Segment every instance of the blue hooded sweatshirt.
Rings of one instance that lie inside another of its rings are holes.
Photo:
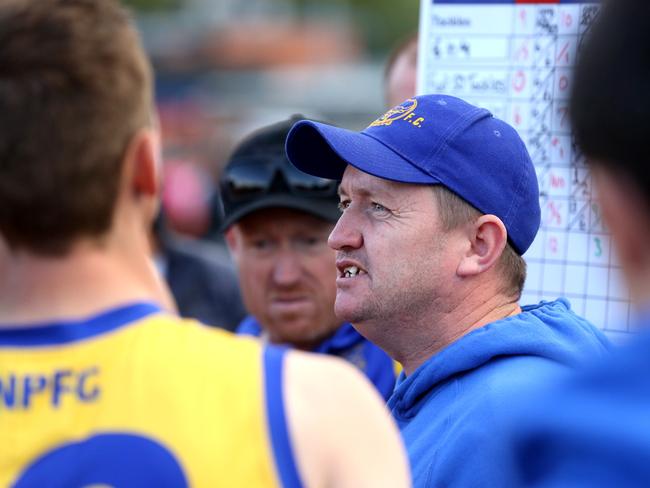
[[[542,386],[550,378],[577,365],[583,361],[607,353],[611,347],[604,335],[589,323],[572,312],[568,301],[561,299],[553,302],[524,307],[522,313],[496,321],[469,333],[431,357],[407,378],[402,372],[388,405],[399,426],[408,451],[415,487],[495,487],[507,485],[512,473],[497,460],[504,459],[503,444],[497,441],[504,421],[512,412],[513,405],[521,392]]]
[[[358,367],[373,384],[386,401],[392,393],[396,378],[396,370],[394,361],[381,349],[363,337],[348,323],[344,323],[334,334],[317,345],[311,352],[330,355],[342,358]],[[263,331],[260,323],[252,316],[248,316],[238,326],[236,333],[240,335],[248,335],[259,337]]]

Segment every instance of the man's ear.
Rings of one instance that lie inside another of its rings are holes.
[[[129,186],[134,194],[151,197],[159,197],[161,186],[161,168],[160,145],[159,136],[156,130],[151,128],[142,128],[131,139],[125,155],[126,164],[131,168],[127,173],[130,177]]]
[[[156,201],[160,195],[161,182],[160,139],[156,130],[151,128],[142,128],[131,137],[124,158],[124,179],[125,190],[137,197],[153,197]]]
[[[122,196],[138,208],[143,217],[145,228],[150,229],[155,217],[158,213],[160,205],[161,182],[160,143],[157,131],[152,128],[142,128],[134,134],[131,138],[124,157],[122,180]]]
[[[240,236],[237,235],[237,231],[235,227],[238,224],[234,224],[225,231],[224,236],[226,243],[228,247],[233,260],[238,261],[240,252],[239,245]]]
[[[462,257],[457,269],[458,276],[467,277],[477,275],[490,269],[499,259],[507,243],[507,232],[503,223],[499,218],[494,215],[488,214],[481,216],[471,224],[467,226],[469,245],[465,255]]]

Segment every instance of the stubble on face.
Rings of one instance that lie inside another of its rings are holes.
[[[443,247],[444,237],[430,243],[432,253],[428,255],[415,255],[399,248],[394,250],[394,256],[382,264],[383,272],[374,273],[374,266],[356,254],[354,259],[365,263],[369,275],[368,292],[356,300],[354,306],[346,306],[339,301],[339,291],[337,291],[337,299],[335,303],[335,313],[341,319],[360,326],[366,323],[384,324],[388,326],[397,323],[410,321],[414,317],[420,317],[439,299],[437,285],[442,278],[438,273],[440,256]]]

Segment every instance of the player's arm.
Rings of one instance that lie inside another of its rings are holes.
[[[284,374],[287,424],[299,474],[307,487],[321,487],[325,486],[357,488],[363,486],[398,488],[410,486],[410,476],[406,455],[397,429],[379,395],[360,372],[342,360],[293,352],[287,355]]]

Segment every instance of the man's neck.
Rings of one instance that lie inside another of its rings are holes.
[[[382,322],[381,329],[387,332],[391,331],[392,339],[388,340],[389,344],[380,344],[394,359],[402,364],[405,374],[410,375],[433,355],[470,332],[492,322],[520,313],[521,309],[514,298],[497,293],[490,287],[474,287],[461,294],[456,294],[454,300],[440,298],[437,302],[444,302],[444,307],[433,305],[429,313],[409,318],[400,317],[394,324]],[[399,333],[399,340],[395,341],[395,335]],[[365,324],[366,329],[371,328]]]
[[[164,308],[173,309],[168,292],[155,271],[152,263],[146,254],[126,253],[121,249],[111,251],[91,244],[77,245],[66,257],[45,257],[24,252],[10,253],[5,261],[0,279],[0,324],[14,325],[39,323],[86,317],[116,306],[137,301],[154,301]]]
[[[516,302],[511,302],[504,298],[500,301],[496,297],[488,303],[484,303],[472,313],[450,314],[440,319],[436,324],[431,324],[440,333],[436,337],[430,336],[428,341],[424,340],[406,354],[401,362],[407,375],[411,374],[432,356],[438,352],[472,331],[498,320],[520,313],[521,309]]]

